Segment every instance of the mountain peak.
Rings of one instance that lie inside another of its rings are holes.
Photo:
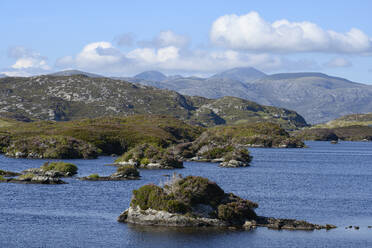
[[[236,80],[244,82],[250,81],[262,78],[266,76],[266,74],[252,67],[237,67],[222,72],[214,75],[212,78],[223,78]]]
[[[153,81],[163,81],[167,79],[167,76],[162,73],[158,71],[146,71],[141,73],[140,73],[134,76],[134,78],[139,79]]]

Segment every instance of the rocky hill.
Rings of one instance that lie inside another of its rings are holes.
[[[286,109],[263,106],[253,102],[233,97],[226,97],[213,100],[201,97],[184,96],[176,92],[113,79],[100,77],[90,77],[85,75],[59,76],[46,75],[26,78],[9,77],[0,79],[0,116],[15,116],[32,119],[63,121],[106,116],[125,116],[137,114],[156,114],[173,116],[190,123],[205,126],[212,126],[222,124],[230,124],[263,121],[275,122],[287,129],[293,129],[307,125],[304,119],[295,112]]]
[[[162,79],[161,82],[148,78],[145,80],[137,80],[136,83],[174,90],[182,94],[196,96],[201,96],[211,98],[219,98],[223,96],[233,96],[251,100],[261,104],[293,109],[303,116],[310,123],[319,123],[326,122],[344,115],[356,113],[364,113],[372,111],[372,86],[363,84],[355,83],[345,79],[326,75],[321,73],[284,73],[271,75],[267,75],[254,69],[255,68],[237,68],[220,73],[208,78],[186,77],[182,77]],[[126,79],[132,82],[132,79],[128,78]]]

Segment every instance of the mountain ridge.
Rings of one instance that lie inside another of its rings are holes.
[[[253,122],[268,121],[280,124],[287,129],[294,129],[307,126],[306,121],[295,112],[290,110],[261,105],[247,100],[234,97],[226,97],[219,99],[211,99],[195,96],[185,96],[177,92],[108,78],[91,78],[83,75],[65,76],[51,76],[46,75],[27,78],[15,78],[11,77],[0,79],[0,113],[11,113],[15,116],[23,116],[30,119],[53,120],[60,121],[107,116],[124,116],[142,114],[170,115],[193,124],[204,126],[211,126],[223,124],[234,124],[238,122]]]

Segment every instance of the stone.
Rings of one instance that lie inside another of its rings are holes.
[[[249,163],[240,161],[233,159],[232,160],[228,160],[230,161],[220,163],[220,167],[229,167],[233,168],[242,167],[246,167],[250,165]]]
[[[121,222],[136,224],[145,225],[164,226],[168,226],[177,227],[175,226],[190,227],[212,226],[219,227],[227,227],[228,225],[227,223],[218,219],[212,218],[196,217],[188,216],[180,214],[166,212],[152,209],[142,210],[138,207],[131,207],[125,211],[118,217],[118,221]]]

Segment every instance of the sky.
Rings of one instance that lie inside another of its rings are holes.
[[[62,1],[36,0],[0,0],[0,74],[11,76],[26,76],[44,74],[67,69],[76,69],[108,76],[132,76],[145,70],[157,70],[169,75],[179,74],[186,75],[208,76],[235,67],[254,67],[268,74],[290,72],[316,71],[362,83],[372,84],[372,0],[308,1],[264,1],[232,0],[178,1],[108,0],[104,1],[66,0]]]

